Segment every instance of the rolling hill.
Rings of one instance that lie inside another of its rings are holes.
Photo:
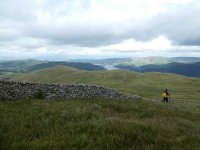
[[[20,81],[40,82],[45,83],[81,83],[92,84],[109,87],[115,88],[122,92],[139,95],[145,97],[159,99],[164,88],[168,88],[170,91],[172,99],[183,100],[199,100],[200,94],[200,78],[190,78],[178,75],[173,74],[153,73],[140,73],[122,70],[104,71],[92,71],[94,72],[79,70],[62,66],[57,66],[55,67],[49,68],[41,70],[28,73],[21,74],[15,77],[11,78],[11,80]]]
[[[56,61],[42,61],[31,59],[27,59],[29,60],[23,60],[9,61],[1,62],[0,65],[0,70],[3,70],[0,72],[28,72],[33,71],[50,67],[52,67],[60,65],[77,68],[78,69],[91,71],[96,70],[105,70],[104,67],[103,67],[89,63],[74,62]]]
[[[104,67],[103,67],[89,63],[85,63],[71,62],[64,62],[58,61],[60,62],[53,61],[55,62],[47,62],[34,65],[27,68],[26,69],[27,72],[29,72],[33,71],[47,68],[61,65],[64,66],[76,68],[78,69],[91,71],[98,70],[105,70]]]
[[[132,71],[141,72],[156,72],[171,73],[183,75],[191,77],[200,77],[200,62],[187,64],[183,63],[173,62],[173,63],[158,65],[153,64],[141,66],[129,65],[120,65],[114,66],[121,69],[123,69]]]

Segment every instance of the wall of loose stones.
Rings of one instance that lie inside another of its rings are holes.
[[[118,99],[125,100],[136,100],[141,99],[141,97],[136,95],[130,95],[124,94],[114,89],[101,87],[92,85],[78,84],[79,85],[73,84],[50,84],[30,83],[13,82],[7,81],[0,81],[0,100],[6,100],[27,99],[32,99],[36,98],[41,99],[74,99],[78,98],[85,99],[113,99],[120,100]]]

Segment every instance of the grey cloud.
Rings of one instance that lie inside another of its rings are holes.
[[[154,19],[155,22],[152,28],[153,29],[154,29],[156,34],[162,34],[166,36],[176,45],[195,46],[200,45],[200,29],[199,31],[200,23],[199,15],[200,13],[200,3],[196,2],[198,3],[192,3],[188,5],[185,5],[169,9],[169,12],[167,14],[161,15]]]
[[[1,21],[4,20],[12,20],[14,22],[21,21],[23,22],[28,20],[32,20],[34,17],[34,13],[36,5],[33,0],[28,1],[24,0],[19,0],[15,1],[11,0],[4,0],[0,1],[0,17]]]
[[[174,45],[187,46],[200,46],[200,29],[199,31],[200,23],[199,15],[200,13],[200,3],[199,3],[195,1],[194,2],[190,4],[168,5],[168,11],[164,13],[158,15],[150,20],[136,24],[133,22],[127,22],[132,26],[123,30],[127,31],[122,35],[124,39],[132,38],[136,40],[137,41],[148,41],[159,36],[159,35],[163,35],[165,36],[170,40],[171,40]]]
[[[19,33],[17,31],[8,29],[1,29],[0,32],[0,42],[13,40],[17,38],[19,35]]]
[[[44,26],[42,26],[39,24],[33,24],[29,26],[32,29],[26,28],[24,32],[26,36],[31,37],[46,39],[50,40],[52,44],[70,44],[83,47],[94,47],[103,45],[107,45],[119,42],[123,40],[123,36],[117,36],[116,37],[111,28],[110,30],[107,25],[98,26],[98,24],[80,24],[82,23],[74,25],[72,24],[68,24],[60,26],[54,25],[49,25],[48,27]]]
[[[59,43],[68,44],[72,44],[80,46],[86,46],[91,47],[95,46],[106,45],[120,42],[127,39],[132,38],[138,41],[148,41],[160,35],[164,35],[171,40],[173,44],[177,45],[194,46],[200,45],[200,29],[199,31],[200,21],[199,17],[200,11],[200,3],[193,3],[185,5],[186,4],[171,6],[173,5],[169,6],[167,13],[160,14],[151,20],[146,22],[141,22],[140,24],[136,24],[133,22],[124,22],[124,24],[132,24],[126,28],[121,29],[121,24],[115,24],[115,27],[119,30],[125,30],[116,36],[115,31],[116,29],[114,29],[108,24],[100,24],[102,25],[94,24],[89,24],[70,25],[66,25],[66,27],[62,27],[55,32],[49,31],[54,28],[51,28],[45,31],[40,33],[46,34],[51,40]]]
[[[170,39],[174,44],[181,45],[200,45],[200,20],[198,15],[200,14],[200,3],[193,3],[189,5],[184,4],[175,6],[168,6],[168,10],[167,13],[160,14],[151,20],[137,24],[131,21],[127,22],[109,24],[105,23],[97,24],[99,23],[87,23],[83,22],[75,23],[67,22],[61,25],[56,24],[42,24],[37,20],[36,16],[36,12],[40,9],[36,1],[32,0],[27,1],[25,0],[20,0],[16,1],[10,0],[4,0],[0,2],[0,40],[7,40],[14,41],[20,38],[32,38],[46,40],[46,43],[58,45],[67,44],[84,47],[91,47],[102,46],[117,43],[122,41],[128,39],[132,38],[138,41],[147,41],[160,35],[164,35]],[[54,14],[59,15],[65,15],[71,11],[77,11],[73,8],[75,0],[62,1],[52,0],[48,0],[42,7],[44,11]],[[85,12],[90,6],[91,0],[80,0],[81,7]],[[67,2],[66,8],[62,10],[56,10],[56,7],[61,5]],[[116,30],[120,30],[123,32],[116,33]],[[1,34],[1,30],[5,30],[3,34]],[[34,45],[31,46],[35,47]]]

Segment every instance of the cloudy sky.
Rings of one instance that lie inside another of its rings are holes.
[[[63,60],[74,58],[99,58],[120,57],[163,56],[191,56],[200,57],[200,0],[27,0],[0,0],[0,59],[22,59],[33,58],[40,59]]]

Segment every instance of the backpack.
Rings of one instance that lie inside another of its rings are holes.
[[[166,93],[164,93],[166,92],[162,93],[162,97],[167,97]]]

